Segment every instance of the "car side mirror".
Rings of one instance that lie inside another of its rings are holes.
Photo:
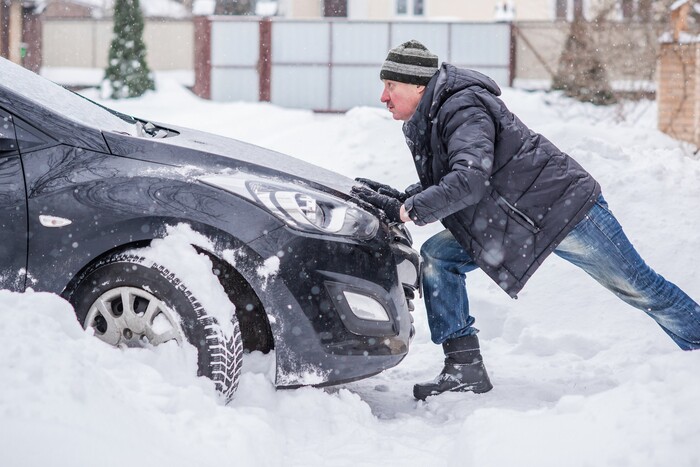
[[[17,152],[17,144],[15,139],[4,136],[0,136],[0,153],[4,153]]]

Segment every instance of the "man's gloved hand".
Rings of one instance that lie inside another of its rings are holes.
[[[377,207],[383,211],[391,222],[402,223],[400,212],[402,202],[395,198],[387,195],[382,194],[368,188],[360,186],[354,186],[351,190],[351,194],[364,201]]]
[[[377,182],[370,179],[358,177],[354,180],[369,186],[373,190],[378,193],[397,199],[403,203],[409,196],[407,193],[398,190],[388,185]]]

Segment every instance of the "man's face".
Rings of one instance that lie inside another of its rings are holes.
[[[389,80],[383,80],[384,84],[384,89],[381,96],[381,102],[385,104],[395,120],[407,121],[412,117],[421,99],[426,86],[410,84]]]

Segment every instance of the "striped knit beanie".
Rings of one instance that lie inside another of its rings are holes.
[[[437,55],[433,54],[422,44],[415,40],[410,40],[390,50],[386,59],[382,66],[380,73],[380,79],[385,79],[404,83],[420,85],[427,85],[431,78],[438,71],[438,59]]]

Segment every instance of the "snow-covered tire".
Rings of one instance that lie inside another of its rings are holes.
[[[97,337],[111,345],[120,346],[136,346],[155,345],[175,339],[181,345],[184,339],[198,350],[198,375],[210,378],[228,403],[232,399],[241,373],[243,346],[239,325],[234,313],[233,319],[233,335],[227,336],[215,318],[208,314],[184,282],[166,268],[150,260],[137,255],[125,253],[111,256],[95,263],[79,276],[66,297],[73,306],[79,321],[85,329],[92,327]],[[124,307],[125,300],[129,306]]]

